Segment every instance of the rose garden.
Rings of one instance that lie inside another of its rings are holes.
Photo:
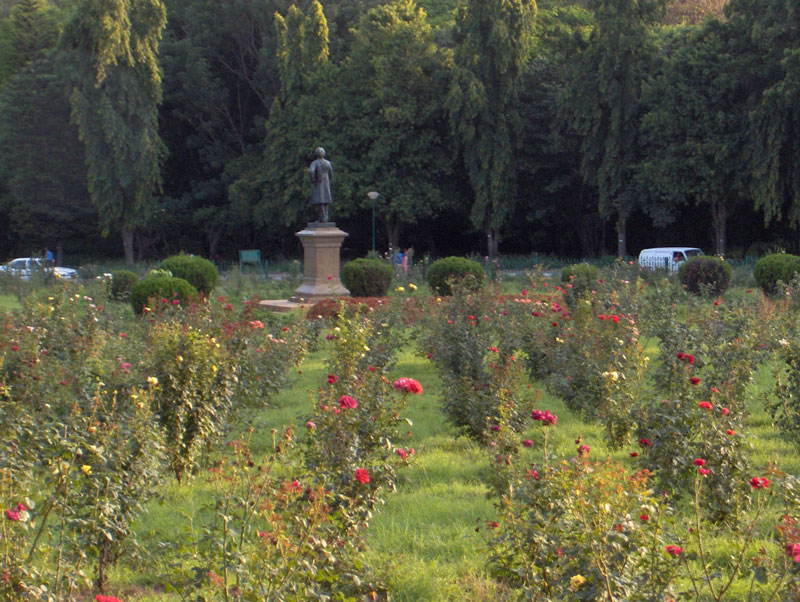
[[[473,279],[451,283],[449,294],[427,288],[414,272],[377,303],[320,305],[284,315],[267,312],[235,275],[223,277],[195,295],[160,287],[133,311],[128,292],[113,275],[76,283],[2,283],[4,292],[17,288],[0,335],[0,507],[0,600],[80,601],[431,600],[796,600],[800,598],[800,338],[797,320],[800,292],[794,281],[765,292],[751,283],[692,295],[674,280],[619,261],[595,274],[583,269],[561,277],[538,270],[481,285]]]

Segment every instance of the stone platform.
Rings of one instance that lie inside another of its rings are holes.
[[[289,312],[298,309],[307,308],[311,305],[303,303],[298,303],[288,300],[262,300],[257,303],[263,307],[272,311],[279,312]]]

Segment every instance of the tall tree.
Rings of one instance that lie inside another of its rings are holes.
[[[786,216],[793,227],[800,227],[800,14],[796,0],[732,0],[726,10],[731,38],[740,41],[740,53],[749,60],[735,75],[744,80],[750,94],[749,153],[752,174],[751,191],[757,208],[763,211],[766,222]]]
[[[19,252],[29,253],[45,246],[55,247],[60,243],[72,250],[83,245],[80,239],[96,241],[99,235],[97,211],[91,202],[86,185],[86,171],[82,161],[82,150],[75,127],[70,122],[70,110],[62,79],[58,74],[53,57],[33,61],[12,77],[0,93],[0,179],[7,190],[10,213],[7,224],[17,240],[11,241]]]
[[[595,14],[594,26],[587,39],[580,42],[565,88],[559,99],[560,118],[566,127],[581,136],[581,172],[587,183],[597,187],[600,213],[606,216],[616,215],[618,238],[617,252],[620,257],[627,255],[627,220],[637,201],[638,194],[634,174],[635,166],[640,157],[639,122],[642,113],[641,92],[653,48],[648,26],[655,21],[663,7],[663,0],[589,0],[589,7]]]
[[[517,172],[515,156],[521,146],[519,88],[524,65],[529,58],[536,8],[535,0],[467,0],[460,10],[455,31],[456,48],[452,84],[446,101],[452,129],[459,141],[464,162],[474,194],[471,217],[476,227],[483,229],[487,236],[489,255],[493,258],[497,253],[502,225],[513,212],[517,191]]]
[[[712,19],[699,29],[686,29],[679,31],[665,44],[662,54],[667,56],[660,73],[645,87],[645,102],[650,108],[642,121],[643,134],[648,144],[647,157],[641,164],[641,173],[660,193],[651,204],[649,212],[658,225],[671,221],[673,207],[691,202],[706,205],[711,209],[715,252],[723,256],[726,251],[726,222],[731,210],[745,196],[747,166],[743,149],[746,145],[747,91],[742,80],[729,75],[738,71],[738,55],[731,52],[726,25]]]
[[[158,134],[158,105],[161,100],[161,76],[158,61],[158,47],[166,20],[166,11],[162,0],[85,0],[62,35],[62,47],[65,51],[65,69],[69,77],[72,117],[85,148],[89,190],[99,212],[104,233],[116,228],[121,232],[126,263],[134,263],[134,232],[147,218],[154,196],[161,183],[161,166],[166,150]]]
[[[276,13],[275,20],[277,35],[277,61],[280,80],[280,90],[273,102],[266,125],[265,150],[262,158],[248,158],[249,166],[230,187],[231,198],[240,204],[255,203],[253,216],[257,222],[267,228],[271,236],[281,238],[289,244],[290,231],[309,216],[307,167],[313,158],[314,147],[323,146],[330,152],[329,137],[334,127],[325,110],[333,82],[329,74],[331,67],[328,62],[328,29],[322,5],[314,0],[306,14],[294,5],[290,7],[285,17]],[[337,215],[338,207],[335,203],[331,213]]]
[[[204,0],[166,0],[169,19],[160,55],[164,71],[163,102],[160,109],[162,138],[171,151],[164,165],[164,192],[169,198],[170,213],[186,223],[195,225],[177,243],[186,250],[205,247],[210,256],[216,256],[226,245],[256,245],[251,206],[236,204],[228,194],[228,187],[253,160],[263,157],[265,121],[279,85],[275,56],[276,42],[272,20],[274,11],[285,3],[281,0],[231,0],[221,3],[209,3]]]
[[[447,69],[451,62],[450,53],[439,48],[433,40],[433,32],[422,9],[418,8],[413,0],[397,0],[368,12],[354,31],[353,49],[339,76],[337,121],[340,125],[336,145],[347,164],[355,195],[365,209],[372,207],[365,193],[373,188],[380,192],[375,211],[386,232],[390,248],[399,249],[401,228],[434,219],[450,199],[449,190],[445,183],[451,181],[452,160],[446,152],[447,127],[442,99],[446,93]]]

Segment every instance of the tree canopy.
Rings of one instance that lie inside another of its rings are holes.
[[[379,250],[414,246],[419,254],[553,253],[589,257],[679,241],[734,256],[765,242],[791,250],[800,250],[800,105],[800,22],[793,0],[730,0],[723,14],[714,0],[551,0],[231,0],[220,4],[201,0],[0,0],[0,213],[10,226],[0,242],[3,254],[20,253],[61,242],[74,249],[110,249],[100,236],[121,237],[126,260],[183,250],[224,260],[241,248],[261,248],[266,255],[297,255],[301,249],[294,235],[310,218],[308,170],[316,146],[324,147],[335,166],[332,216],[349,234],[345,254],[360,256],[372,248],[372,190],[380,193],[374,203]]]

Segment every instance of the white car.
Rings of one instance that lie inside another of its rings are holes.
[[[52,271],[57,279],[74,280],[78,278],[78,274],[77,270],[70,268],[45,266],[43,260],[39,258],[17,258],[7,263],[0,266],[0,273],[6,273],[28,280],[33,273],[46,273]]]
[[[705,255],[701,249],[692,247],[660,247],[656,248],[643,249],[640,253],[638,259],[638,263],[642,268],[651,270],[662,269],[672,272],[676,272],[679,270],[681,263],[687,261],[693,257]]]

